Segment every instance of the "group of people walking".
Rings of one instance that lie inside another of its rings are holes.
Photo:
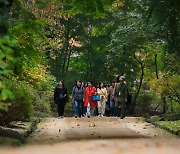
[[[106,111],[107,105],[108,107],[110,112],[108,114],[111,116],[116,116],[121,118],[122,120],[125,116],[125,108],[127,100],[127,87],[124,76],[120,76],[118,81],[120,82],[116,83],[112,81],[110,86],[109,87],[105,86],[101,81],[97,87],[93,86],[93,82],[91,81],[87,82],[87,84],[84,84],[81,80],[77,81],[75,87],[73,87],[72,94],[72,101],[74,105],[74,113],[76,118],[78,117],[82,117],[84,116],[89,118],[92,117],[96,116],[103,117],[107,115]],[[54,94],[54,100],[57,105],[58,105],[58,114],[60,119],[64,118],[64,108],[67,102],[68,102],[68,98],[67,89],[64,84],[64,81],[61,80],[58,85],[55,89]]]

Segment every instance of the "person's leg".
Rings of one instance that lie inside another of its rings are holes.
[[[115,104],[115,116],[119,117],[120,115],[120,102],[116,101]]]
[[[78,116],[81,117],[82,115],[82,101],[79,101],[78,104]]]
[[[121,102],[121,118],[124,118],[125,116],[125,104],[126,106],[125,102]]]
[[[59,102],[58,103],[58,115],[60,118],[61,114],[61,106]]]
[[[98,114],[101,115],[102,111],[101,113],[102,104],[101,106],[101,101],[98,101]]]
[[[110,107],[111,113],[110,111],[111,116],[114,116],[115,114],[115,102],[111,100],[110,103]]]
[[[103,101],[102,104],[102,114],[104,117],[105,114],[106,102],[107,101]]]
[[[78,116],[78,102],[76,101],[74,101],[74,112],[75,116]]]
[[[91,111],[90,103],[88,103],[87,110],[87,116],[90,117],[91,115],[90,109]]]
[[[59,117],[65,116],[64,115],[64,109],[65,105],[61,102],[59,102],[58,107],[58,111]]]
[[[83,111],[84,109],[83,113],[86,117],[87,113],[87,106],[84,106]]]
[[[95,116],[96,107],[94,106],[92,106],[91,109],[91,116]]]
[[[63,103],[62,106],[62,117],[64,117],[64,113],[65,105],[67,104]]]

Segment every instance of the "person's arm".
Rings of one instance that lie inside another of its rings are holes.
[[[125,102],[127,102],[127,85],[126,84],[124,89],[125,91]]]
[[[114,93],[114,97],[117,96],[117,83],[115,84]]]
[[[85,99],[85,88],[83,88],[83,102]]]
[[[75,87],[74,87],[72,91],[72,99],[74,99]]]
[[[67,97],[67,88],[65,88],[65,90],[64,97]]]
[[[57,102],[57,97],[58,93],[57,92],[57,88],[55,88],[54,93],[54,102]]]

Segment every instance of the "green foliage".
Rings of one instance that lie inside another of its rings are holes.
[[[0,110],[5,111],[7,111],[10,104],[7,102],[5,101],[9,99],[11,99],[10,100],[14,98],[14,94],[13,93],[10,89],[9,86],[8,88],[4,82],[4,81],[12,71],[9,66],[7,62],[12,61],[14,60],[12,55],[14,46],[17,44],[17,41],[13,39],[12,40],[9,36],[5,36],[2,38],[0,38]]]
[[[170,130],[175,134],[180,136],[180,120],[176,120],[178,121],[158,121],[157,124],[162,126]]]
[[[140,111],[142,114],[149,113],[154,113],[158,112],[159,109],[161,112],[161,100],[157,94],[153,92],[144,92],[146,91],[140,93],[138,98],[137,100],[137,104],[136,108],[139,114]]]
[[[13,138],[7,137],[0,137],[0,145],[3,146],[21,146],[22,145],[21,141],[18,140]]]

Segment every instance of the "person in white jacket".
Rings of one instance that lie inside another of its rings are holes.
[[[103,83],[101,83],[103,82],[99,83],[99,87],[97,89],[97,94],[100,95],[100,101],[98,101],[98,113],[100,117],[103,117],[105,114],[105,110],[106,104],[108,97],[108,93],[106,88],[105,88]]]

